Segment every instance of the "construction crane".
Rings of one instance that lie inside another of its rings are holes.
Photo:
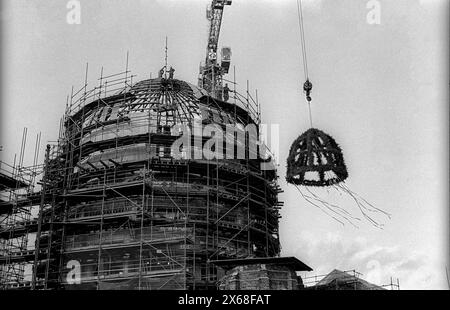
[[[231,5],[233,0],[213,0],[211,5],[207,10],[207,18],[210,22],[210,26],[205,65],[200,67],[199,86],[204,89],[213,97],[221,100],[228,97],[224,92],[223,81],[223,75],[228,73],[231,61],[231,49],[228,47],[223,47],[221,53],[221,64],[218,63],[218,45],[224,9],[226,5]]]

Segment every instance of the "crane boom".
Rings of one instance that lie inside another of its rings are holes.
[[[199,86],[206,90],[210,95],[221,100],[223,96],[223,85],[222,78],[224,74],[228,73],[230,62],[231,50],[228,48],[223,48],[222,53],[222,62],[220,66],[217,61],[218,45],[223,15],[224,7],[232,4],[232,0],[212,0],[211,6],[207,12],[207,17],[210,21],[210,26],[205,65],[200,67]]]

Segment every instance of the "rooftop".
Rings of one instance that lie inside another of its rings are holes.
[[[293,267],[297,271],[312,271],[313,269],[302,262],[298,259],[294,257],[269,257],[265,258],[255,258],[237,259],[223,260],[209,261],[213,264],[227,270],[233,268],[237,266],[247,265],[266,264],[274,264],[288,266]]]

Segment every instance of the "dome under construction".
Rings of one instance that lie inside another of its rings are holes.
[[[27,182],[16,183],[26,194],[11,203],[12,212],[7,225],[0,230],[0,239],[6,242],[6,260],[0,260],[1,288],[65,289],[216,289],[221,273],[214,262],[235,259],[278,257],[280,252],[278,229],[279,209],[277,175],[269,149],[260,141],[260,106],[248,92],[243,96],[223,82],[223,77],[230,69],[231,48],[222,48],[222,63],[218,63],[218,43],[223,10],[231,1],[213,0],[209,13],[210,29],[206,61],[200,68],[199,87],[174,78],[174,69],[165,65],[157,78],[134,83],[127,66],[124,72],[106,77],[102,75],[99,86],[89,91],[86,83],[70,96],[61,125],[57,144],[47,147],[40,192],[26,191]],[[25,268],[32,269],[32,279],[24,279]],[[38,218],[31,218],[32,210],[39,206]],[[36,239],[34,250],[27,248],[35,235]]]
[[[171,78],[157,78],[143,81],[119,90],[108,90],[106,82],[91,92],[86,92],[68,108],[58,146],[49,152],[45,180],[45,200],[47,205],[42,213],[42,227],[38,234],[40,251],[46,254],[39,259],[35,282],[46,286],[82,289],[194,289],[216,287],[217,269],[209,261],[225,259],[278,256],[280,249],[278,237],[279,201],[276,171],[261,169],[261,164],[266,162],[258,148],[252,157],[251,135],[244,130],[245,156],[241,158],[199,157],[211,137],[197,136],[194,127],[212,125],[226,133],[226,127],[245,128],[252,124],[259,131],[259,114],[251,112],[250,103],[245,108],[213,98],[205,91],[191,84]],[[181,135],[178,125],[185,125],[193,142],[191,148],[174,148],[173,144]],[[232,134],[233,149],[239,149],[239,128]],[[213,153],[220,148],[216,145],[211,148]],[[230,142],[227,135],[221,143]]]

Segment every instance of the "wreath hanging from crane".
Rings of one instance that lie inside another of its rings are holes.
[[[311,107],[312,98],[311,94],[313,86],[309,78],[306,49],[303,15],[302,0],[297,0],[298,18],[299,22],[303,68],[305,75],[305,81],[303,87],[309,111],[310,128],[296,139],[291,146],[287,162],[287,168],[286,181],[297,189],[305,201],[319,209],[343,225],[348,223],[356,227],[361,218],[355,215],[341,204],[331,203],[330,200],[337,200],[345,198],[358,207],[364,219],[377,228],[382,228],[383,224],[375,219],[375,215],[383,215],[390,218],[390,214],[378,208],[351,190],[344,181],[349,177],[342,150],[334,138],[322,131],[313,127]],[[324,191],[328,192],[325,197]],[[336,197],[331,197],[333,193]]]

